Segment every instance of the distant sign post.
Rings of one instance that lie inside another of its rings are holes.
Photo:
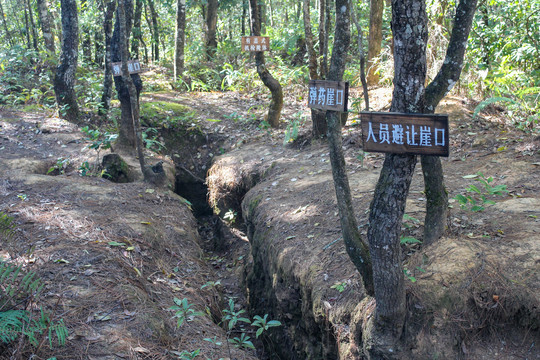
[[[416,114],[408,114],[384,112],[361,112],[361,122],[363,146],[363,150],[369,152],[379,152],[403,154],[430,155],[449,157],[449,138],[448,115]]]
[[[129,60],[127,66],[128,64],[128,68],[129,74],[141,73],[142,71],[141,66],[139,60]],[[115,62],[111,64],[113,75],[114,76],[120,76],[122,75],[122,71],[121,66],[122,66],[122,62]]]
[[[253,52],[268,51],[270,50],[270,37],[264,36],[243,36],[241,39],[241,44],[242,50],[247,51]]]
[[[323,110],[331,110],[341,112],[347,112],[348,100],[349,83],[341,81],[313,80],[309,80],[309,84],[308,107]]]

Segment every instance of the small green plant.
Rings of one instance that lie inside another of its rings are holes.
[[[247,318],[240,316],[247,311],[242,309],[238,310],[239,311],[235,310],[235,304],[233,299],[231,298],[228,303],[230,308],[222,310],[225,315],[223,315],[222,320],[223,323],[227,323],[228,331],[232,330],[238,323],[238,322],[242,322],[250,324],[252,322]]]
[[[297,139],[300,126],[305,122],[305,116],[303,116],[302,112],[296,112],[298,113],[294,114],[294,119],[290,122],[289,123],[285,132],[285,137],[283,142],[283,146],[291,142],[293,142]]]
[[[277,327],[282,325],[280,321],[274,320],[267,321],[268,315],[269,314],[265,314],[264,317],[257,315],[256,314],[253,318],[254,320],[251,325],[258,328],[256,332],[256,338],[257,338],[265,331],[272,327]]]
[[[400,240],[400,244],[404,245],[407,244],[420,244],[423,242],[411,236],[401,236]]]
[[[79,171],[80,176],[84,176],[82,177],[89,175],[91,171],[90,166],[87,160],[80,164]]]
[[[229,209],[225,214],[223,218],[231,225],[235,223],[237,215],[237,214],[238,213],[231,209]]]
[[[35,349],[34,353],[38,353],[48,337],[50,349],[52,349],[55,337],[59,345],[63,346],[67,340],[68,331],[62,319],[56,322],[52,320],[53,316],[41,307],[39,319],[33,318],[33,312],[25,309],[30,308],[29,303],[37,304],[44,285],[34,271],[24,272],[22,266],[17,266],[4,262],[0,262],[0,341],[4,343],[9,343],[21,338],[21,341],[28,341]]]
[[[332,289],[336,289],[337,291],[341,293],[346,289],[348,285],[347,281],[342,281],[344,282],[337,282],[333,285],[331,287]]]
[[[221,281],[219,280],[215,281],[209,281],[203,285],[201,286],[201,290],[207,287],[212,288],[213,288],[221,284]]]
[[[63,175],[68,167],[70,163],[70,159],[68,158],[59,157],[56,161],[55,164],[48,169],[47,174],[48,176],[52,173],[60,175]]]
[[[196,316],[202,316],[205,314],[202,312],[196,311],[192,308],[193,304],[190,304],[186,298],[182,299],[174,298],[174,302],[176,305],[171,307],[170,310],[176,310],[174,318],[177,318],[177,326],[180,327],[185,323],[183,322],[189,322],[193,321]]]
[[[0,235],[5,239],[9,239],[13,236],[15,227],[13,218],[6,214],[1,211],[0,212]]]
[[[491,177],[486,178],[481,171],[476,174],[463,176],[464,179],[473,179],[481,184],[480,188],[472,183],[466,190],[467,194],[457,194],[454,198],[460,205],[461,209],[466,209],[474,212],[485,211],[485,205],[490,205],[495,204],[495,201],[488,198],[488,197],[501,196],[508,193],[507,186],[505,185],[497,185],[493,186],[492,183],[495,180]]]
[[[242,348],[251,349],[255,349],[254,345],[253,344],[251,340],[250,342],[250,337],[245,334],[246,333],[241,333],[240,337],[235,337],[227,340],[235,346],[235,347]]]
[[[108,132],[103,133],[99,130],[91,129],[87,125],[80,130],[87,136],[86,139],[92,143],[86,147],[93,149],[97,152],[97,158],[96,162],[99,163],[99,154],[101,150],[111,149],[111,151],[114,151],[112,144],[117,138],[119,136],[116,134],[112,134]]]
[[[191,352],[184,350],[180,352],[172,351],[170,352],[174,355],[178,356],[178,359],[181,360],[190,360],[194,359],[199,355],[201,350],[199,349],[198,349]]]
[[[157,151],[155,152],[159,152],[165,148],[165,145],[160,141],[159,140],[159,133],[157,129],[153,128],[148,128],[143,131],[141,135],[142,135],[143,142],[145,145],[147,149],[151,149]]]

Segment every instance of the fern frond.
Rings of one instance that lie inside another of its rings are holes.
[[[15,340],[21,333],[23,328],[23,324],[27,322],[28,320],[27,312],[23,310],[9,310],[4,312],[0,312],[0,340],[4,343],[8,343]]]
[[[506,97],[492,97],[483,101],[477,105],[474,111],[473,115],[473,119],[475,119],[482,110],[489,105],[498,102],[508,102],[514,104],[518,103],[516,101],[510,98]]]

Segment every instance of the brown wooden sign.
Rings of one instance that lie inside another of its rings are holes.
[[[128,68],[129,74],[141,73],[143,71],[140,64],[139,60],[135,59],[137,60],[129,60],[127,66],[128,64]],[[122,62],[113,62],[115,63],[111,63],[112,71],[113,72],[113,76],[120,76],[122,75],[122,71],[121,66],[122,66]]]
[[[243,36],[241,39],[242,50],[247,51],[253,52],[268,51],[270,50],[270,37],[264,36]]]
[[[361,122],[363,146],[363,150],[369,152],[379,152],[403,154],[432,155],[449,157],[449,139],[448,116],[437,114],[410,114],[383,112],[379,113],[373,112],[361,112]]]
[[[308,106],[311,108],[326,110],[330,110],[342,112],[346,112],[348,104],[348,97],[349,83],[341,81],[313,80],[309,80],[309,85]]]

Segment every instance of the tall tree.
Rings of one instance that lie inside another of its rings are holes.
[[[6,20],[6,16],[3,8],[1,0],[0,3],[0,16],[2,19],[3,24],[6,35],[6,37],[10,45],[13,46],[13,42],[10,31],[9,31]]]
[[[370,16],[368,42],[368,70],[367,81],[369,85],[373,85],[377,84],[379,80],[379,76],[377,72],[379,63],[378,60],[381,52],[382,38],[382,23],[384,7],[384,0],[370,0]]]
[[[90,25],[88,21],[84,21],[81,25],[82,31],[82,58],[85,63],[91,63],[92,59],[92,49],[91,42],[92,44]],[[87,0],[82,0],[80,5],[81,13],[85,14],[91,11],[89,4]]]
[[[364,96],[365,107],[365,111],[369,111],[369,103],[368,86],[365,73],[365,54],[363,44],[363,38],[362,29],[357,18],[356,13],[356,9],[352,8],[351,11],[351,17],[357,29],[358,35],[357,42],[358,40],[358,46],[360,61],[360,75]]]
[[[346,171],[344,155],[342,149],[341,124],[341,117],[338,112],[328,110],[325,115],[328,126],[328,140],[333,177],[337,200],[342,234],[347,252],[362,277],[366,291],[369,295],[373,295],[373,271],[368,246],[362,240],[358,228],[352,205],[352,199]],[[342,81],[346,63],[346,57],[350,42],[350,0],[336,0],[336,15],[335,38],[327,80]]]
[[[457,6],[451,35],[443,65],[434,79],[426,89],[426,112],[433,113],[437,105],[458,81],[461,73],[465,51],[477,4],[477,0],[461,0]],[[428,245],[441,237],[445,228],[448,205],[448,194],[445,187],[442,165],[439,157],[427,156],[422,156],[421,161],[424,179],[426,198],[426,214],[423,239],[424,245]]]
[[[157,62],[160,58],[159,51],[159,34],[158,15],[156,10],[155,5],[153,0],[147,0],[148,6],[150,10],[151,18],[151,24],[152,32],[151,30],[152,40],[152,48],[153,60]]]
[[[280,116],[283,105],[283,92],[280,84],[271,74],[267,68],[265,62],[264,52],[256,52],[255,58],[258,75],[264,84],[271,92],[272,98],[267,117],[267,121],[272,127],[277,128],[279,125]],[[261,36],[261,31],[258,4],[257,0],[249,0],[251,17],[251,25],[252,27],[251,32],[252,36]]]
[[[130,95],[129,89],[124,76],[118,76],[114,77],[116,89],[121,108],[121,118],[119,124],[119,134],[117,144],[121,146],[135,149],[137,144],[136,131],[133,119],[137,115],[133,113],[134,109],[138,109],[138,100],[142,86],[142,80],[138,74],[126,75],[133,81],[135,88],[135,96],[136,104]],[[125,29],[120,20],[120,10],[117,9],[114,29],[112,37],[111,48],[111,52],[112,62],[118,62],[122,61],[124,41],[131,32],[133,12],[133,0],[118,0],[123,2],[123,11],[125,19]]]
[[[132,31],[133,35],[131,45],[131,53],[133,58],[139,59],[139,46],[142,41],[142,30],[141,23],[143,4],[143,0],[135,0],[135,10],[133,18],[133,26]]]
[[[62,43],[62,49],[60,57],[60,62],[57,67],[54,82],[54,89],[61,116],[69,121],[76,122],[79,117],[79,109],[75,92],[74,87],[76,79],[76,72],[78,56],[78,20],[76,0],[61,0]]]
[[[110,107],[110,103],[112,96],[112,85],[113,81],[111,65],[112,61],[112,49],[113,19],[116,8],[117,0],[108,0],[106,4],[104,16],[103,29],[105,36],[105,50],[104,81],[102,97],[101,96],[100,113],[105,114]]]
[[[32,35],[32,41],[33,47],[37,52],[38,50],[38,42],[36,28],[33,13],[33,8],[30,2],[30,0],[27,0],[26,7],[28,8],[30,24],[31,28],[29,29]]]
[[[318,79],[317,68],[317,56],[314,48],[313,35],[311,27],[310,8],[310,0],[303,0],[303,18],[305,34],[306,44],[308,55],[308,67],[311,80],[312,79]]]
[[[185,38],[186,16],[186,4],[185,0],[177,0],[177,11],[176,24],[175,47],[174,74],[174,79],[177,80],[181,79],[183,74],[184,68],[184,52]]]
[[[47,0],[37,0],[38,14],[44,39],[45,47],[51,54],[55,54],[55,45],[51,15],[49,11],[49,4]]]
[[[206,37],[205,41],[206,49],[206,54],[207,60],[213,59],[217,50],[217,31],[218,9],[218,0],[207,0],[206,13],[205,21],[206,29]]]
[[[308,53],[308,66],[310,75],[310,79],[318,79],[319,77],[317,70],[317,55],[314,48],[313,39],[313,34],[311,28],[310,7],[309,0],[303,0],[303,17],[306,41],[306,45]],[[322,137],[326,136],[327,129],[326,120],[326,111],[315,109],[311,109],[311,117],[313,125],[312,130],[312,137]]]

